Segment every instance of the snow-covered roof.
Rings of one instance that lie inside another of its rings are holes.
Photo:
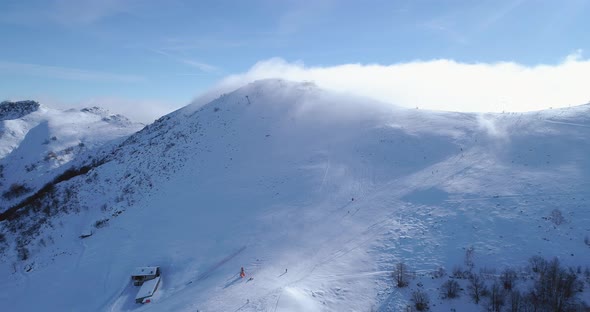
[[[155,277],[157,278],[144,282],[138,293],[136,297],[136,300],[152,296],[156,289],[160,280],[160,277]]]
[[[133,271],[132,276],[136,276],[155,275],[157,271],[157,269],[160,267],[155,266],[153,267],[138,267]]]

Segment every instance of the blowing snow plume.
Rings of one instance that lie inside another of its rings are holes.
[[[435,110],[473,112],[500,112],[505,111],[520,112],[562,107],[587,103],[590,99],[586,83],[580,78],[590,76],[590,60],[581,58],[581,51],[578,51],[557,64],[528,66],[512,62],[488,63],[462,63],[445,59],[425,61],[415,61],[390,65],[368,64],[348,64],[333,66],[306,66],[300,62],[291,63],[279,58],[275,58],[259,62],[245,73],[232,75],[224,79],[211,92],[194,101],[204,104],[218,95],[229,91],[254,80],[273,78],[280,78],[293,81],[312,81],[322,88],[373,98],[380,101],[410,108],[421,108]]]

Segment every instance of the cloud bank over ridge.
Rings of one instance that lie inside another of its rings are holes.
[[[300,62],[291,63],[279,58],[275,58],[259,62],[244,73],[232,75],[225,78],[213,89],[209,95],[230,91],[254,80],[274,78],[296,81],[312,81],[322,88],[373,98],[385,102],[404,107],[438,110],[473,112],[531,111],[584,104],[590,102],[590,92],[585,81],[590,75],[590,60],[582,58],[581,51],[576,51],[558,64],[529,66],[509,62],[487,63],[464,63],[444,59],[425,61],[417,61],[389,65],[367,64],[350,64],[322,67],[309,67]],[[204,96],[201,100],[210,97]]]

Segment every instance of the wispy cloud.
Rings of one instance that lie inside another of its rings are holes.
[[[421,23],[422,26],[429,30],[439,34],[458,44],[469,44],[472,38],[477,38],[481,33],[489,30],[498,24],[525,3],[525,0],[509,0],[507,1],[479,2],[474,2],[470,5],[455,7],[441,15]]]
[[[290,35],[301,31],[316,24],[321,21],[323,16],[330,13],[330,9],[338,3],[332,0],[331,0],[318,0],[314,1],[302,2],[296,1],[291,3],[293,4],[279,16],[277,25],[275,31],[277,35]]]
[[[102,0],[98,1],[94,0],[55,0],[51,8],[48,12],[49,16],[56,21],[63,24],[89,24],[114,15],[127,12],[131,12],[138,3],[136,0]]]
[[[506,17],[525,2],[525,0],[512,0],[505,3],[497,5],[499,6],[490,12],[487,16],[482,19],[477,26],[477,31],[483,31],[489,28],[503,20]]]
[[[167,57],[176,61],[187,65],[198,69],[201,71],[205,72],[210,73],[218,72],[220,70],[217,67],[209,64],[181,57],[176,56],[164,51],[160,50],[150,50],[153,52]]]
[[[141,6],[138,0],[49,0],[36,5],[25,5],[15,6],[0,13],[0,21],[15,24],[25,24],[50,22],[65,25],[86,25],[95,23],[112,16],[119,14],[132,12],[136,10]]]
[[[6,62],[0,61],[0,73],[19,75],[24,75],[62,79],[82,81],[109,82],[135,83],[147,80],[143,76],[118,74],[65,67],[43,65],[26,63]]]
[[[307,67],[300,63],[289,63],[281,59],[271,59],[257,63],[248,72],[227,77],[218,86],[218,91],[224,92],[258,79],[277,78],[296,81],[312,81],[322,88],[329,89],[372,98],[396,105],[413,108],[417,107],[436,110],[484,112],[519,111],[529,111],[583,104],[590,102],[587,81],[581,78],[590,76],[590,60],[581,58],[581,51],[576,51],[559,64],[528,66],[511,62],[491,63],[464,63],[443,59],[428,61],[419,61],[389,65],[376,65],[348,64],[329,67]]]
[[[218,38],[187,38],[171,37],[164,39],[162,44],[165,45],[164,50],[170,52],[186,52],[195,50],[228,49],[243,47],[249,43],[243,38],[235,39],[227,38],[228,34],[224,33],[220,33]]]
[[[463,32],[457,31],[455,26],[451,25],[450,22],[443,19],[438,18],[425,22],[423,25],[425,28],[438,33],[446,37],[456,43],[464,45],[468,43],[469,41],[467,37]]]

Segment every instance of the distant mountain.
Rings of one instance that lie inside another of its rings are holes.
[[[0,103],[0,120],[4,120],[17,119],[29,114],[38,110],[40,106],[38,102],[32,101],[18,101],[14,102],[10,101],[4,101]]]
[[[527,291],[548,274],[537,273],[549,268],[576,287],[565,301],[571,307],[589,299],[588,281],[584,278],[590,256],[590,208],[590,105],[527,113],[480,114],[443,112],[399,108],[392,105],[325,91],[312,84],[266,79],[244,86],[203,106],[191,105],[165,116],[107,149],[103,148],[78,156],[67,165],[71,166],[12,202],[0,216],[0,297],[6,310],[17,311],[61,310],[92,311],[405,311],[426,294],[432,311],[478,311],[500,302],[507,308],[519,288],[523,304],[532,300]],[[71,127],[95,139],[100,128],[84,132],[88,124],[56,127],[50,122],[32,135],[28,149],[6,161],[11,168],[23,167],[51,150],[60,158],[69,154],[58,152],[79,142],[65,137]],[[146,307],[133,301],[139,289],[131,284],[130,273],[138,266],[161,266],[162,278],[158,291]],[[492,294],[476,304],[468,292],[470,278],[479,275]],[[111,124],[90,112],[58,112],[90,119],[101,125]],[[514,290],[500,284],[507,268],[515,271]],[[451,299],[442,291],[455,280],[459,298]],[[532,267],[530,257],[557,258],[564,269],[536,259]],[[58,147],[62,140],[75,143]],[[573,281],[568,272],[579,272]],[[238,277],[243,266],[246,278]]]
[[[39,188],[69,167],[69,162],[88,152],[88,157],[92,156],[92,151],[98,148],[116,144],[141,128],[142,124],[132,122],[120,115],[113,115],[103,109],[96,107],[63,111],[45,107],[34,101],[25,101],[11,102],[5,101],[0,104],[0,211]]]

